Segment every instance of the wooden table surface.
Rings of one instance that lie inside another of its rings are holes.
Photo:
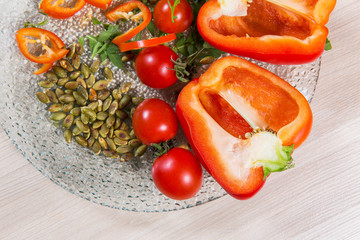
[[[343,0],[338,2],[327,25],[330,31],[329,35],[334,49],[324,53],[317,88],[311,104],[314,117],[313,129],[308,139],[293,155],[297,166],[286,172],[272,175],[260,193],[250,200],[239,201],[227,196],[194,208],[166,213],[141,213],[117,210],[95,204],[76,196],[56,185],[37,170],[19,153],[1,128],[0,135],[0,239],[192,239],[360,239],[360,47],[360,0]]]

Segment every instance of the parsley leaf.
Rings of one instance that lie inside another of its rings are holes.
[[[325,45],[325,51],[328,51],[332,49],[332,46],[330,41],[327,37]]]

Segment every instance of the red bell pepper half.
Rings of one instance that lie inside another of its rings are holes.
[[[205,168],[229,194],[239,199],[245,199],[252,196],[261,189],[267,176],[271,173],[285,170],[292,166],[291,152],[302,143],[309,134],[312,123],[312,114],[309,104],[301,93],[285,81],[272,73],[256,65],[237,57],[230,56],[222,58],[213,63],[209,69],[198,79],[191,82],[182,89],[177,101],[176,110],[179,120],[187,138],[196,154]]]
[[[336,0],[319,0],[309,1],[287,0],[262,0],[242,1],[220,0],[210,0],[201,7],[197,20],[198,29],[203,38],[211,45],[223,51],[242,56],[249,57],[263,61],[278,64],[300,64],[310,62],[319,57],[323,52],[328,33],[328,29],[324,26],[327,22],[330,14],[336,4]],[[233,3],[242,2],[246,5],[240,6]],[[236,10],[238,6],[240,10]]]

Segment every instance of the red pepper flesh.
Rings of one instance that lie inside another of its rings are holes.
[[[63,19],[68,18],[74,15],[84,7],[86,3],[85,0],[78,0],[74,2],[71,2],[67,3],[63,0],[42,0],[40,3],[39,7],[43,12],[47,14],[51,17],[59,19]]]
[[[237,57],[225,57],[214,62],[211,66],[198,80],[194,80],[184,87],[177,100],[176,111],[183,130],[196,155],[205,168],[228,193],[239,199],[246,199],[252,196],[260,190],[264,183],[264,168],[252,163],[252,159],[240,158],[247,155],[247,151],[258,155],[257,149],[250,151],[251,145],[250,141],[253,137],[247,138],[248,133],[258,127],[262,129],[270,129],[277,132],[276,138],[280,139],[282,146],[293,146],[297,147],[305,140],[310,131],[312,123],[312,114],[309,104],[302,94],[285,81],[272,73],[256,65]]]
[[[335,5],[336,0],[317,0],[313,1],[277,0],[254,0],[249,3],[246,16],[227,16],[222,13],[221,4],[216,0],[210,0],[201,7],[197,20],[198,29],[203,38],[211,45],[221,50],[237,55],[249,57],[263,61],[278,64],[300,64],[310,62],[319,57],[323,51],[328,33],[328,29],[324,25],[328,22],[329,16]]]
[[[124,52],[132,50],[140,49],[142,48],[155,46],[166,43],[172,41],[176,39],[176,35],[173,33],[167,35],[155,38],[153,38],[137,41],[129,42],[118,44],[120,51],[120,52]]]
[[[110,5],[112,1],[113,0],[84,0],[88,3],[92,5],[101,9],[107,9]]]

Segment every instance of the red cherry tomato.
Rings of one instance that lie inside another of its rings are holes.
[[[159,89],[166,88],[176,83],[177,79],[174,69],[174,63],[170,60],[176,60],[178,57],[176,53],[168,47],[163,45],[156,46],[143,49],[138,55],[135,61],[135,70],[141,82],[150,87]]]
[[[138,139],[143,143],[147,145],[151,145],[153,143],[158,143],[166,141],[172,139],[176,134],[178,130],[178,121],[175,112],[171,106],[165,102],[159,99],[146,99],[137,107],[134,113],[132,123],[133,121],[133,126],[134,132]]]
[[[189,3],[185,0],[180,0],[179,4],[175,5],[173,16],[172,19],[171,13],[171,9],[169,5],[169,1],[171,4],[171,6],[174,6],[174,0],[160,0],[155,6],[153,15],[154,23],[161,31],[168,33],[177,33],[184,32],[188,28],[189,28],[193,20],[193,12],[191,7]]]
[[[202,184],[203,179],[203,175],[201,166],[199,162],[191,152],[185,149],[179,148],[173,148],[167,153],[157,158],[154,163],[152,169],[152,175],[155,186],[165,195],[170,198],[178,200],[184,200],[192,197],[199,191]]]

